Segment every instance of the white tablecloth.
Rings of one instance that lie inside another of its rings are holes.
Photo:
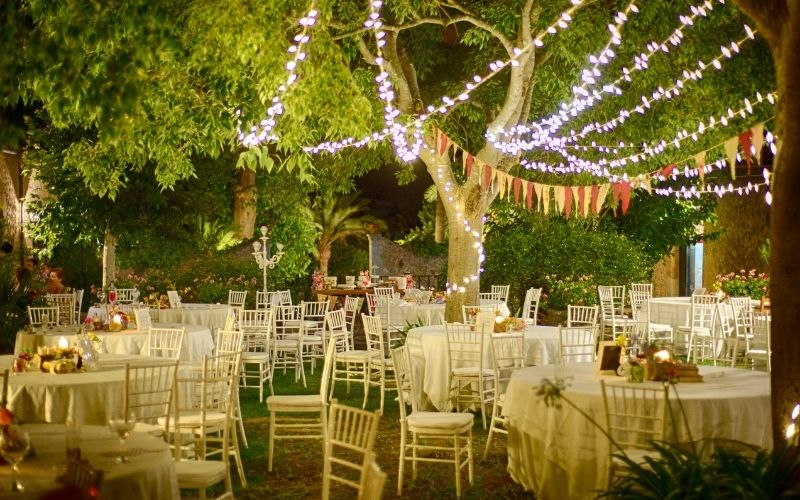
[[[678,327],[690,324],[691,304],[691,297],[658,297],[649,300],[650,316],[651,323],[671,325],[675,332]]]
[[[104,426],[81,426],[81,457],[89,460],[92,467],[105,471],[100,493],[103,500],[152,499],[179,499],[179,493],[175,470],[167,444],[162,440],[147,434],[133,433],[127,441],[130,463],[116,464],[113,460],[119,449],[119,440]],[[61,484],[55,482],[56,472],[64,469],[66,465],[65,444],[65,429],[63,425],[34,424],[23,426],[29,433],[36,455],[23,461],[20,467],[20,480],[26,488],[25,494],[9,492],[11,467],[0,467],[0,498],[26,498],[37,499],[47,492],[61,488]]]
[[[182,308],[172,309],[160,309],[158,312],[158,318],[159,322],[170,323],[180,323],[184,324],[205,326],[213,330],[224,328],[230,307],[224,304],[182,304]]]
[[[414,328],[408,333],[407,344],[410,350],[415,371],[415,379],[418,384],[422,384],[422,395],[427,398],[431,405],[440,411],[446,411],[449,407],[449,376],[447,342],[444,325]],[[525,339],[526,357],[526,363],[530,365],[539,365],[552,363],[556,356],[558,343],[558,327],[538,326],[527,326],[523,331]],[[486,366],[491,368],[491,361],[487,350]]]
[[[104,354],[100,356],[100,371],[58,375],[39,372],[28,372],[11,375],[9,379],[9,409],[14,413],[16,421],[23,423],[63,423],[69,420],[91,425],[105,425],[111,410],[123,406],[125,372],[124,363],[152,363],[155,359],[142,356]],[[0,367],[10,367],[14,358],[8,355],[0,357]]]
[[[583,416],[565,402],[561,402],[561,408],[548,408],[536,392],[542,378],[554,378],[554,367],[532,367],[519,370],[512,376],[506,395],[504,414],[509,415],[508,469],[513,479],[541,498],[550,499],[593,497],[606,486],[609,448],[607,438]],[[700,371],[706,382],[677,384],[676,388],[687,417],[693,439],[708,438],[734,439],[766,448],[771,448],[770,383],[768,374],[746,370],[701,366]],[[600,383],[593,363],[565,364],[565,376],[571,377],[565,396],[603,426],[605,421]],[[673,412],[680,419],[680,410],[674,393],[670,392]],[[689,440],[685,425],[680,425],[679,436],[681,443]],[[606,381],[622,381],[620,377],[606,376]]]
[[[445,304],[437,304],[433,303],[427,304],[415,304],[402,301],[392,303],[391,314],[391,320],[394,325],[404,327],[408,324],[436,325],[440,325],[444,322]]]
[[[205,355],[213,354],[214,343],[210,328],[206,326],[168,323],[156,323],[152,326],[168,328],[185,328],[186,334],[181,353],[181,361],[197,362],[202,360]],[[113,354],[140,354],[147,341],[147,332],[140,332],[136,330],[124,330],[120,332],[108,332],[98,331],[94,333],[102,339],[107,352]],[[15,355],[27,349],[35,353],[38,346],[57,346],[61,336],[65,336],[73,344],[77,341],[75,334],[77,327],[51,329],[46,333],[36,333],[32,334],[22,331],[18,332],[15,347]]]

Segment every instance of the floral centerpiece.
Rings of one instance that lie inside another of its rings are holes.
[[[364,288],[368,287],[371,283],[371,276],[369,270],[363,270],[359,272],[359,286],[363,288]]]
[[[313,272],[312,277],[312,290],[320,290],[324,289],[324,277],[318,269]]]
[[[753,269],[746,271],[742,268],[740,271],[717,275],[713,284],[714,291],[721,291],[731,297],[743,297],[748,296],[755,300],[760,300],[761,298],[769,295],[769,276],[765,273],[760,273]]]
[[[413,274],[407,273],[405,275],[405,288],[408,289],[413,289],[415,286],[415,282],[413,278]]]
[[[157,292],[152,292],[143,298],[143,303],[148,307],[158,309],[169,309],[169,297],[165,294],[160,294]]]
[[[120,310],[118,306],[114,306],[114,308],[109,312],[108,329],[110,331],[121,331],[127,328],[129,322],[129,318],[127,314],[121,310]]]
[[[436,291],[433,295],[432,299],[433,303],[438,304],[445,304],[446,302],[446,296],[445,292],[440,291]]]

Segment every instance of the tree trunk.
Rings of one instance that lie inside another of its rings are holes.
[[[779,150],[773,164],[772,203],[770,214],[770,296],[772,307],[771,344],[771,388],[773,447],[780,450],[786,443],[785,431],[793,408],[800,400],[800,343],[796,337],[795,327],[800,315],[800,297],[795,286],[800,280],[800,267],[796,263],[800,245],[800,234],[795,225],[800,216],[800,206],[793,199],[800,186],[800,122],[796,119],[800,111],[800,24],[800,4],[792,0],[735,0],[738,5],[757,22],[760,31],[768,42],[775,64],[779,98],[776,123]]]
[[[320,273],[324,276],[327,276],[328,272],[328,268],[331,255],[331,244],[322,244],[318,248],[320,269]]]
[[[108,226],[107,225],[104,234],[102,286],[107,287],[116,280],[116,273],[115,250],[116,240]]]
[[[438,195],[436,202],[436,208],[434,226],[434,239],[435,243],[444,243],[445,239],[446,216],[445,208],[441,197]]]
[[[237,181],[234,190],[234,213],[233,220],[237,232],[236,237],[244,239],[251,239],[254,234],[256,218],[256,206],[257,199],[256,178],[256,174],[254,170],[247,168],[242,168],[239,173]]]
[[[475,239],[472,234],[467,232],[455,226],[453,230],[449,231],[448,240],[448,282],[465,288],[458,293],[451,293],[447,298],[445,314],[446,322],[462,322],[462,305],[477,305],[480,280],[470,280],[468,284],[463,282],[464,277],[479,276],[480,266],[478,250],[475,246]],[[473,230],[483,233],[483,218],[485,211],[479,206],[475,206],[465,210],[465,218],[469,223]],[[461,282],[454,282],[461,279]]]

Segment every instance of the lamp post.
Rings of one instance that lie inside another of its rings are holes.
[[[278,252],[274,255],[271,255],[270,246],[270,238],[267,236],[268,230],[267,226],[261,226],[260,229],[261,234],[260,241],[257,240],[253,242],[254,252],[251,253],[255,259],[258,266],[263,271],[263,290],[265,293],[268,289],[268,270],[275,267],[284,255],[283,244],[277,243]]]

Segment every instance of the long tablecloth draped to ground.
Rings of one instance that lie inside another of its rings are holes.
[[[444,325],[436,325],[411,329],[406,342],[410,349],[414,366],[416,383],[421,385],[423,394],[432,406],[441,411],[446,411],[449,407],[449,375],[447,342]],[[523,331],[525,339],[526,363],[530,365],[539,365],[552,363],[557,352],[558,336],[558,327],[538,326],[527,326]],[[491,361],[489,357],[487,347],[484,363],[487,368],[491,368]]]
[[[536,393],[543,377],[553,379],[554,367],[543,366],[520,369],[514,374],[509,384],[503,411],[509,418],[508,457],[510,474],[514,480],[541,498],[550,499],[594,497],[606,485],[609,447],[607,439],[591,422],[563,400],[559,408],[548,407]],[[770,389],[769,376],[765,373],[739,369],[700,366],[700,372],[706,380],[701,383],[680,383],[675,386],[685,413],[693,439],[709,438],[732,439],[771,449]],[[603,398],[594,363],[575,363],[564,365],[564,375],[569,378],[564,396],[599,423],[604,424]],[[670,391],[673,414],[680,420],[681,413],[675,393]],[[678,438],[682,443],[690,440],[685,424],[679,426]],[[620,377],[603,376],[609,382],[622,382]],[[657,385],[662,382],[644,382]]]

